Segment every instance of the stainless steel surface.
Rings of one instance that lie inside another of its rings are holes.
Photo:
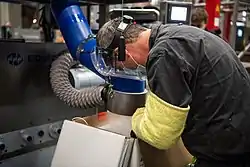
[[[104,80],[100,77],[94,73],[84,67],[80,67],[82,68],[75,68],[70,70],[70,72],[73,78],[74,85],[73,85],[76,89],[80,89],[92,86],[97,86],[105,83],[105,80]]]
[[[147,91],[145,89],[145,92],[138,94],[130,94],[122,92],[117,92],[119,91],[114,92],[113,98],[108,101],[108,103],[107,107],[110,112],[121,115],[130,116],[135,112],[137,108],[143,107],[145,106],[146,98]]]

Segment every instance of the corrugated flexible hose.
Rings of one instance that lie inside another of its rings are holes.
[[[52,64],[50,72],[50,80],[52,88],[53,91],[58,98],[69,106],[79,108],[83,108],[85,109],[100,106],[104,104],[104,102],[102,96],[102,92],[104,88],[104,86],[96,86],[80,89],[82,90],[75,89],[71,84],[69,78],[69,71],[72,66],[74,63],[74,61],[70,53],[64,53],[58,57]]]

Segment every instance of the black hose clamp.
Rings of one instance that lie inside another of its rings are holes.
[[[102,91],[102,95],[101,96],[105,103],[107,103],[109,99],[113,98],[113,96],[114,92],[112,88],[113,86],[110,84],[106,84],[103,89]]]

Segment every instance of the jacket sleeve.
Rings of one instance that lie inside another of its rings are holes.
[[[167,149],[169,148],[178,141],[183,131],[189,109],[189,105],[192,99],[192,95],[188,83],[191,76],[187,69],[183,68],[183,63],[171,58],[171,55],[167,55],[163,53],[149,59],[147,67],[149,68],[147,72],[150,91],[148,95],[145,107],[138,109],[135,113],[132,118],[132,129],[138,138],[143,140],[153,146],[159,149]]]
[[[151,91],[163,100],[173,105],[180,107],[187,107],[191,103],[192,99],[192,94],[190,88],[190,84],[192,76],[188,64],[181,56],[175,55],[171,52],[161,52],[156,56],[152,56],[148,61],[147,67],[147,71],[148,83]]]

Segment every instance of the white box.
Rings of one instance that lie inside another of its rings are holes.
[[[64,122],[52,162],[51,167],[139,167],[141,158],[140,153],[137,147],[138,143],[133,141],[137,140],[126,136],[115,133],[100,129],[85,125],[70,121],[64,121]],[[135,144],[135,149],[132,148]],[[133,153],[133,158],[130,157]],[[132,149],[134,152],[132,153]],[[131,165],[128,164],[131,163]]]

